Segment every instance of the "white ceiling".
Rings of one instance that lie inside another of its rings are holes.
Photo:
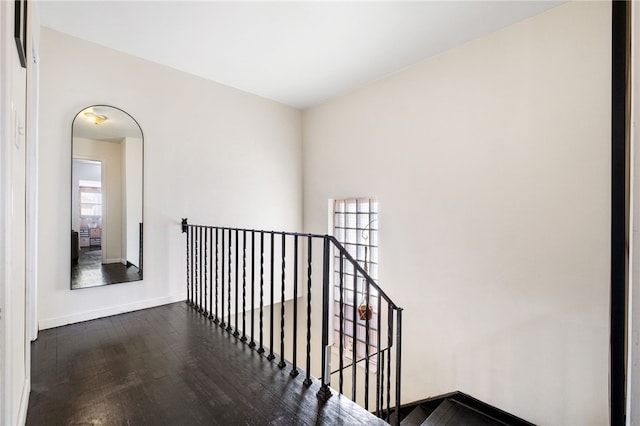
[[[142,132],[137,122],[127,113],[119,109],[109,106],[99,105],[86,108],[78,113],[73,122],[73,136],[83,138],[108,141],[119,141],[126,137],[142,138]],[[95,124],[91,122],[84,116],[84,112],[92,112],[96,114],[103,115],[107,117],[106,121],[100,124]]]
[[[364,2],[321,1],[315,2],[291,1],[280,2],[146,1],[60,1],[41,0],[38,5],[42,25],[84,39],[298,108],[304,109],[372,82],[446,50],[509,25],[562,3],[541,1],[430,1],[410,2],[388,1]]]

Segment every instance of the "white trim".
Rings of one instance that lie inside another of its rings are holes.
[[[27,215],[26,238],[26,288],[27,296],[26,319],[28,340],[33,341],[37,339],[38,330],[37,323],[38,255],[38,177],[39,161],[38,128],[39,88],[39,56],[37,39],[38,35],[39,20],[36,1],[30,4],[30,31],[31,65],[27,70],[27,118],[28,122],[27,135],[27,157],[26,170],[27,200],[26,211]]]
[[[102,259],[103,263],[107,263],[107,250],[108,232],[107,207],[108,201],[106,196],[108,189],[106,182],[107,170],[107,161],[108,160],[104,159],[99,160],[101,167],[101,182],[102,202],[101,209],[102,207],[101,236],[101,249]],[[72,155],[72,158],[77,158],[77,157]]]
[[[119,314],[131,312],[185,300],[184,294],[175,294],[168,296],[145,300],[137,302],[89,311],[74,314],[60,317],[40,320],[39,325],[41,330],[84,321],[106,317]]]
[[[10,406],[7,380],[9,376],[7,372],[8,362],[6,358],[8,353],[7,328],[7,318],[5,306],[7,288],[5,284],[8,279],[8,264],[7,235],[8,231],[7,224],[7,200],[9,199],[8,176],[7,144],[9,144],[11,126],[9,81],[12,50],[8,42],[10,31],[10,18],[13,12],[13,2],[1,1],[0,6],[0,92],[1,96],[0,101],[0,424],[9,424],[10,418]]]
[[[24,382],[20,400],[20,403],[17,420],[18,420],[18,424],[22,425],[26,424],[26,422],[28,407],[30,391],[30,375],[28,375]]]

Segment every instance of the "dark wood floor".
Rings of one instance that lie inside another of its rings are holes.
[[[78,289],[141,280],[142,278],[137,267],[132,265],[128,266],[118,263],[102,264],[102,252],[100,248],[81,248],[77,263],[72,264],[72,272],[71,283],[72,289]]]
[[[270,362],[190,309],[184,302],[41,331],[37,341],[32,344],[32,386],[26,425],[320,425],[382,425],[386,424],[336,392],[324,405],[317,400],[318,380],[308,389],[302,384],[304,373],[292,379],[288,369],[280,370],[274,362]]]

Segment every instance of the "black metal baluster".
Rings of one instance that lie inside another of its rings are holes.
[[[199,255],[199,243],[198,234],[199,228],[194,226],[194,242],[195,246],[194,259],[194,279],[195,279],[193,287],[194,288],[193,299],[193,306],[196,311],[198,311],[198,298],[199,276],[199,261],[198,263]]]
[[[391,372],[391,348],[393,345],[393,311],[391,305],[389,305],[388,310],[388,343],[387,366],[387,404],[386,411],[387,409],[386,418],[390,420],[390,412]],[[396,411],[398,408],[396,406]]]
[[[264,232],[260,230],[260,301],[259,324],[259,349],[256,351],[260,354],[263,354],[265,352],[263,344],[263,317],[264,295]]]
[[[251,333],[250,331],[251,339],[249,346],[251,348],[255,348],[256,344],[254,338],[254,320],[255,302],[254,304],[255,296],[255,291],[254,287],[255,283],[255,231],[251,231],[251,286]]]
[[[293,295],[294,298],[293,303],[293,358],[292,369],[290,373],[291,377],[296,377],[299,373],[297,366],[297,330],[298,308],[298,237],[297,233],[294,237],[294,261],[293,280],[294,284]]]
[[[311,362],[310,356],[311,350],[311,308],[312,264],[312,238],[310,235],[308,238],[307,263],[307,329],[306,362],[306,377],[302,384],[309,386],[313,383],[310,376]]]
[[[217,227],[215,229],[215,308],[214,323],[219,325],[218,306],[219,304],[218,299],[219,277],[219,231]]]
[[[381,362],[379,370],[380,370],[380,386],[379,403],[380,407],[378,417],[382,418],[384,411],[384,402],[385,384],[384,380],[385,364],[385,352],[381,350]],[[384,419],[388,418],[388,413],[386,418]]]
[[[195,274],[194,270],[195,266],[195,257],[194,252],[195,242],[194,227],[192,226],[190,227],[191,239],[191,291],[190,304],[192,307],[195,306],[194,293],[195,295]]]
[[[280,361],[277,366],[282,369],[287,365],[284,359],[284,355],[285,347],[284,349],[285,327],[285,266],[286,268],[285,260],[286,244],[285,242],[286,236],[283,232],[282,237],[282,261],[281,268],[282,266],[281,277],[282,281],[281,286],[281,331],[280,335],[281,339],[280,350]]]
[[[232,290],[231,286],[232,280],[232,230],[228,228],[228,276],[227,287],[228,291],[227,310],[228,315],[227,316],[227,322],[228,320],[226,331],[229,332],[233,329],[231,325],[231,300],[232,302],[231,294]]]
[[[221,236],[222,234],[221,243],[221,320],[219,324],[221,328],[226,328],[225,317],[225,257],[225,250],[226,246],[225,241],[225,228],[221,228]]]
[[[239,231],[237,228],[235,231],[235,329],[233,334],[234,338],[239,336],[239,329],[238,325],[239,317],[239,276],[238,272],[239,266],[239,237]]]
[[[365,278],[366,281],[365,286],[366,291],[365,302],[365,368],[364,407],[367,411],[369,408],[369,366],[370,362],[369,357],[370,325],[370,317],[371,313],[370,308],[370,285],[369,281]]]
[[[203,278],[203,249],[202,247],[203,231],[202,227],[198,227],[198,234],[199,232],[198,238],[200,246],[200,255],[199,259],[200,275],[199,280],[200,278],[199,291],[199,307],[198,312],[203,313],[203,285],[204,287]]]
[[[269,353],[267,357],[268,360],[272,360],[276,358],[273,352],[274,340],[274,237],[275,239],[273,230],[271,233],[270,246],[270,318]]]
[[[396,390],[395,401],[396,405],[395,416],[395,424],[399,424],[399,410],[401,399],[401,340],[402,318],[402,308],[396,308],[397,316],[397,321],[396,344]]]
[[[198,278],[199,271],[198,256],[198,227],[194,225],[193,230],[193,240],[194,244],[193,261],[193,272],[194,276],[192,296],[193,304],[192,303],[193,308],[197,311],[198,307],[198,287],[199,283]]]
[[[209,269],[210,273],[209,286],[209,319],[211,320],[214,318],[213,313],[213,290],[214,292],[213,285],[214,287],[213,278],[214,273],[213,270],[213,243],[214,245],[213,229],[211,226],[208,230],[209,234],[209,242],[210,246],[209,255]]]
[[[186,226],[186,252],[187,274],[186,280],[187,290],[187,297],[185,302],[190,305],[190,298],[191,276],[191,270],[190,265],[191,259],[190,261],[191,255],[190,246],[191,242],[190,233],[190,227],[187,227],[186,223],[186,219],[183,219],[183,233]]]
[[[243,237],[242,241],[243,249],[243,259],[242,264],[243,262],[242,285],[242,295],[243,299],[242,306],[242,336],[240,340],[243,342],[247,342],[246,331],[246,230],[243,230]]]
[[[355,263],[352,263],[354,273],[353,278],[353,292],[354,294],[352,306],[352,325],[353,327],[351,339],[352,338],[351,344],[352,356],[352,400],[356,403],[356,386],[357,370],[356,366],[357,358],[357,341],[358,321],[357,302],[358,304],[357,286],[358,272]]]
[[[323,371],[321,382],[321,386],[316,396],[321,400],[326,401],[332,395],[329,387],[331,377],[330,366],[329,337],[329,298],[330,292],[329,265],[330,249],[329,240],[326,236],[323,241],[323,247],[322,300],[322,352],[321,363]]]
[[[342,251],[340,251],[339,266],[339,339],[339,392],[343,394],[343,383],[344,379],[343,375],[344,363],[344,290],[344,255]]]
[[[381,328],[381,294],[378,290],[377,299],[377,303],[376,307],[377,317],[376,344],[377,355],[376,364],[376,414],[379,418],[381,415],[381,406],[380,402],[381,382],[381,375],[380,370],[381,364],[381,350],[380,346]]]
[[[204,295],[204,300],[202,308],[203,308],[203,315],[207,318],[209,313],[207,309],[207,301],[208,269],[208,246],[209,242],[208,237],[208,228],[204,227],[202,230],[204,235],[204,252],[203,257],[204,267],[203,265],[204,271],[203,289]]]

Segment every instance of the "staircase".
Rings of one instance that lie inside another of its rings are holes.
[[[359,258],[357,247],[341,245],[333,236],[188,224],[187,219],[182,219],[182,231],[186,236],[186,303],[205,318],[222,328],[238,341],[281,369],[286,369],[292,377],[304,375],[303,385],[308,388],[319,381],[318,399],[322,404],[336,392],[355,402],[378,417],[394,424],[399,424],[398,413],[391,412],[392,405],[401,406],[401,365],[402,311],[367,273],[367,257]],[[332,377],[336,386],[332,389]]]
[[[529,426],[533,424],[487,404],[461,392],[452,393],[402,406],[400,410],[401,426],[466,426],[470,425],[479,426]]]

